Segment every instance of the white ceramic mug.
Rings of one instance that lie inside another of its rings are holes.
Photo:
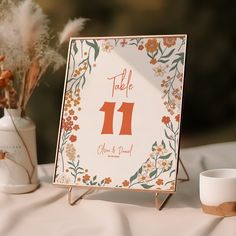
[[[214,169],[208,170],[200,173],[200,184],[199,188],[200,192],[200,199],[202,206],[202,208],[205,213],[217,215],[222,216],[232,216],[236,215],[236,169]]]

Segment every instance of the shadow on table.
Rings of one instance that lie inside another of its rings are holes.
[[[86,199],[93,200],[99,200],[112,202],[117,203],[136,205],[147,207],[155,207],[155,192],[143,192],[121,191],[113,191],[109,190],[103,191],[105,190],[99,191],[95,190],[95,192],[90,195],[85,196]],[[200,208],[200,204],[199,197],[198,188],[193,188],[193,186],[198,186],[198,183],[194,183],[192,182],[178,183],[177,190],[169,200],[165,208],[181,208],[185,207],[194,208]]]

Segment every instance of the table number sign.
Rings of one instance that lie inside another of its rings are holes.
[[[163,192],[175,192],[178,161],[180,126],[186,44],[186,35],[168,35],[164,36],[109,37],[89,38],[72,38],[69,45],[69,49],[62,107],[55,164],[54,183],[67,186],[92,187]]]

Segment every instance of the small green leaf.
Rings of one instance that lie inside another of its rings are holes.
[[[162,156],[158,157],[161,159],[168,159],[171,155],[173,153],[169,153],[169,154]]]
[[[162,55],[163,55],[163,51],[161,47],[161,43],[159,43],[159,49]]]
[[[150,173],[149,176],[151,178],[156,175],[157,171],[157,169],[156,169]]]
[[[172,71],[176,69],[177,65],[177,64],[173,66],[169,71]]]
[[[141,185],[142,187],[146,189],[148,189],[154,186],[155,185],[142,184]]]
[[[86,44],[94,49],[94,59],[95,61],[99,53],[99,47],[96,41],[97,40],[93,40],[93,42],[89,42],[88,40],[84,41],[86,42]]]
[[[157,146],[157,142],[156,140],[152,146],[152,151],[155,151],[154,147]]]
[[[162,63],[166,63],[170,60],[169,59],[165,60],[159,59],[158,62]]]
[[[175,169],[171,171],[169,175],[170,178],[171,176],[175,171]]]
[[[165,142],[162,140],[161,144],[162,144],[165,149],[166,147]]]
[[[76,43],[77,42],[73,42],[73,49],[75,56],[77,54],[78,50]]]
[[[99,54],[99,47],[95,39],[94,42],[94,52],[95,50],[94,57],[95,62]]]
[[[141,166],[138,171],[138,173],[140,173],[141,175],[142,171],[142,166]]]
[[[130,178],[130,183],[134,181],[137,177],[138,173],[137,172],[132,176]]]
[[[97,177],[98,176],[94,176],[93,179],[93,181],[95,181]]]
[[[166,58],[170,57],[173,53],[175,49],[173,49],[167,54],[162,56],[162,58]]]

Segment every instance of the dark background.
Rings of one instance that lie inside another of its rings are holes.
[[[236,140],[236,87],[235,74],[236,70],[235,35],[235,18],[236,6],[234,1],[179,0],[65,0],[37,0],[51,21],[50,25],[56,32],[61,30],[68,19],[82,16],[91,19],[87,24],[85,29],[80,35],[85,36],[141,35],[156,34],[188,34],[187,58],[186,65],[184,101],[181,147],[186,147],[198,145]],[[28,114],[35,122],[37,126],[38,163],[54,162],[60,112],[64,80],[65,66],[55,73],[49,70],[44,76],[39,87],[35,90],[28,107]]]

